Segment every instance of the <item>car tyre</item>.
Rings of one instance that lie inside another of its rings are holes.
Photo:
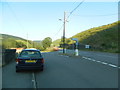
[[[16,72],[19,72],[18,68],[17,70],[16,68]]]
[[[43,68],[40,70],[43,71]]]

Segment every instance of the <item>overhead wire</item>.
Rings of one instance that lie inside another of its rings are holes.
[[[15,13],[10,4],[6,1],[7,2],[5,2],[11,11],[18,24],[22,30],[24,30],[23,26],[18,19],[17,15]]]
[[[76,7],[72,10],[67,18],[68,19],[78,7],[86,0],[84,0],[78,4],[77,7]],[[57,30],[57,34],[56,32],[55,35],[53,36],[55,36],[62,30],[63,24],[58,31]],[[73,4],[75,4],[77,2],[75,1]]]
[[[58,31],[54,34],[53,38],[55,38],[55,36],[57,36],[62,29],[63,27],[63,26],[62,24]]]
[[[68,19],[78,7],[86,0],[84,0],[78,4],[77,7],[76,7],[72,10],[67,18]]]
[[[120,13],[113,13],[115,14],[110,14],[98,15],[73,15],[75,16],[88,17],[98,17],[109,16],[118,15]]]
[[[11,12],[18,25],[21,29],[19,29],[25,31],[24,27],[23,26],[18,19],[17,15],[16,14],[10,4],[7,0],[5,0],[4,4],[5,3],[7,5]],[[28,32],[27,33],[28,35]],[[28,38],[27,37],[27,39],[28,39]]]

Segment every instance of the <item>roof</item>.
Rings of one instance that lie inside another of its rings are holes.
[[[37,49],[24,49],[21,51],[29,50],[29,51],[31,50],[34,51],[32,50],[37,51],[41,51]]]

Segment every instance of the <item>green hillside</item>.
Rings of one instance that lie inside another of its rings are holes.
[[[37,40],[34,41],[28,40],[28,45],[27,43],[27,40],[20,37],[15,36],[11,35],[4,34],[0,34],[0,38],[2,42],[1,44],[0,42],[0,47],[2,47],[2,49],[18,48],[27,48],[27,46],[27,44],[29,49],[30,48],[34,48],[42,50],[41,51],[46,49],[46,48],[50,47],[51,42],[52,44],[52,40],[50,37],[46,37],[44,40],[40,41],[40,40],[35,41]]]
[[[59,46],[61,39],[58,39],[54,41],[51,43],[55,46]]]
[[[118,52],[118,24],[120,25],[120,21],[118,22],[118,21],[110,24],[97,27],[92,28],[85,31],[79,33],[65,40],[68,41],[68,40],[70,41],[66,43],[68,44],[72,44],[73,42],[72,43],[71,38],[77,38],[79,42],[79,44],[84,45],[88,44],[89,45],[90,45],[95,48],[97,48],[102,51],[113,52]],[[60,40],[57,40],[53,42],[57,43],[56,44],[60,43]]]
[[[26,47],[27,43],[27,40],[20,37],[15,36],[6,34],[0,34],[2,40],[2,44],[1,44],[3,49],[16,48],[26,48],[27,46]],[[32,47],[32,41],[28,40],[28,43],[29,47]]]
[[[6,34],[0,34],[0,36],[4,39],[13,38],[11,39],[20,40],[26,40],[20,37],[15,36]]]
[[[120,22],[118,23],[118,22],[114,22],[114,23],[106,25],[105,25],[98,27],[92,28],[88,30],[84,31],[73,36],[70,38],[76,38],[78,39],[80,44],[87,44],[93,46],[91,47],[99,48],[104,51],[113,52],[118,52],[118,25],[119,23],[120,26]]]

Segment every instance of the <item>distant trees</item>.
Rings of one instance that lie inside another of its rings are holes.
[[[34,48],[38,49],[42,51],[42,50],[46,50],[43,48],[43,46],[41,42],[34,42],[33,40],[33,48]]]
[[[42,42],[43,48],[45,49],[49,47],[50,47],[51,43],[52,43],[52,39],[50,37],[46,37]]]
[[[21,41],[16,41],[16,47],[19,48],[27,48],[26,44]]]
[[[65,44],[71,44],[72,42],[73,41],[69,38],[65,38]],[[59,44],[63,44],[63,37],[61,37],[61,42],[60,40]]]
[[[17,40],[13,38],[3,38],[2,41],[1,45],[3,49],[16,48],[27,48],[27,41],[25,40]],[[43,41],[37,42],[32,41],[28,40],[28,48],[34,48],[42,50],[44,50],[49,47],[50,47],[51,43],[52,43],[52,39],[50,37],[46,37]]]

